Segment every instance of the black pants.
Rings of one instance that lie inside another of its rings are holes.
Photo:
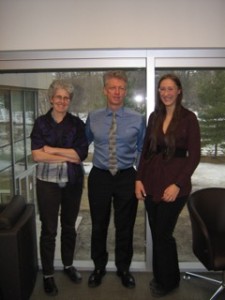
[[[188,198],[186,197],[177,198],[175,202],[168,203],[164,202],[156,203],[152,201],[152,197],[148,196],[145,201],[145,206],[147,211],[149,223],[152,235],[153,247],[153,271],[154,277],[158,283],[160,283],[165,289],[169,290],[173,288],[179,284],[180,278],[180,273],[179,269],[176,242],[173,236],[174,229],[177,222],[178,217],[185,204]]]
[[[58,184],[37,180],[37,195],[38,205],[41,223],[40,250],[42,266],[44,275],[52,275],[54,272],[54,262],[55,244],[57,231],[59,211],[61,205],[61,212],[60,216],[61,224],[61,255],[63,264],[66,266],[72,265],[75,247],[76,239],[75,223],[79,212],[82,189],[82,183],[72,184],[67,183],[66,187],[60,188]]]
[[[129,270],[133,254],[133,230],[136,217],[138,201],[137,200],[134,193],[134,188],[136,172],[133,168],[125,170],[113,176],[107,171],[93,167],[89,175],[88,184],[88,191],[91,217],[92,221],[91,255],[96,268],[105,268],[108,261],[107,242],[107,235],[110,219],[111,207],[113,202],[114,213],[115,235],[115,263],[118,270],[122,271]]]

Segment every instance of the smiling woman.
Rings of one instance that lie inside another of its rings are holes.
[[[137,175],[136,186],[136,195],[139,200],[144,200],[149,222],[153,244],[153,273],[154,277],[151,289],[153,297],[163,296],[179,286],[180,278],[180,273],[176,243],[173,233],[179,216],[186,203],[191,190],[191,177],[200,160],[200,131],[198,122],[194,113],[184,107],[181,102],[183,97],[182,85],[180,79],[174,74],[165,74],[159,79],[158,86],[158,92],[155,110],[151,114],[149,118],[145,139]]]
[[[73,259],[76,241],[76,232],[75,225],[79,212],[83,183],[83,169],[81,163],[87,156],[88,149],[88,145],[85,133],[85,126],[82,120],[78,117],[68,113],[69,101],[68,101],[73,93],[73,86],[70,82],[63,80],[54,80],[49,88],[49,99],[53,107],[45,114],[36,118],[31,134],[31,146],[33,159],[37,162],[37,201],[41,222],[40,249],[43,277],[44,289],[47,294],[55,295],[59,292],[54,281],[54,265],[55,239],[57,234],[58,216],[61,211],[60,221],[61,225],[61,255],[65,273],[72,281],[81,282],[81,276],[73,266]]]
[[[70,99],[71,99],[69,94],[68,91],[63,88],[57,88],[55,91],[56,94],[50,99],[50,102],[52,106],[52,116],[57,123],[61,122],[66,114],[69,108],[70,103]]]

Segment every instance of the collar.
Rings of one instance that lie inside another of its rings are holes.
[[[123,105],[120,109],[116,110],[116,116],[122,117],[122,116],[124,112],[124,107]],[[106,107],[106,116],[112,116],[113,112],[110,108]]]
[[[51,124],[57,124],[52,116],[52,110],[54,109],[50,108],[50,110],[46,113],[46,117]],[[67,118],[68,120],[69,113],[67,112],[63,119],[61,123],[65,121]]]

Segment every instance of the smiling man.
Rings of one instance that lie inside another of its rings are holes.
[[[86,132],[89,144],[94,141],[93,167],[88,178],[88,192],[92,225],[91,250],[91,256],[94,262],[95,269],[90,275],[88,283],[89,287],[95,287],[101,284],[102,278],[106,272],[106,266],[108,261],[107,242],[107,235],[110,218],[111,207],[113,201],[115,232],[115,262],[117,270],[117,274],[121,279],[123,285],[128,288],[135,288],[135,280],[129,271],[133,253],[133,229],[135,221],[137,209],[137,201],[134,191],[136,172],[134,167],[137,162],[140,153],[142,149],[143,139],[145,131],[145,121],[141,114],[124,107],[124,101],[127,91],[127,79],[126,74],[122,71],[111,71],[104,74],[104,88],[103,92],[106,97],[107,107],[91,112],[88,117],[86,125]],[[112,120],[113,125],[111,130]]]

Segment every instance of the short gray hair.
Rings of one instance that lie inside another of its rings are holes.
[[[72,100],[74,93],[74,88],[73,84],[69,81],[64,79],[59,79],[61,80],[54,80],[50,85],[48,91],[48,97],[50,101],[55,94],[57,89],[63,89],[67,91],[69,95],[70,99],[71,100]]]

